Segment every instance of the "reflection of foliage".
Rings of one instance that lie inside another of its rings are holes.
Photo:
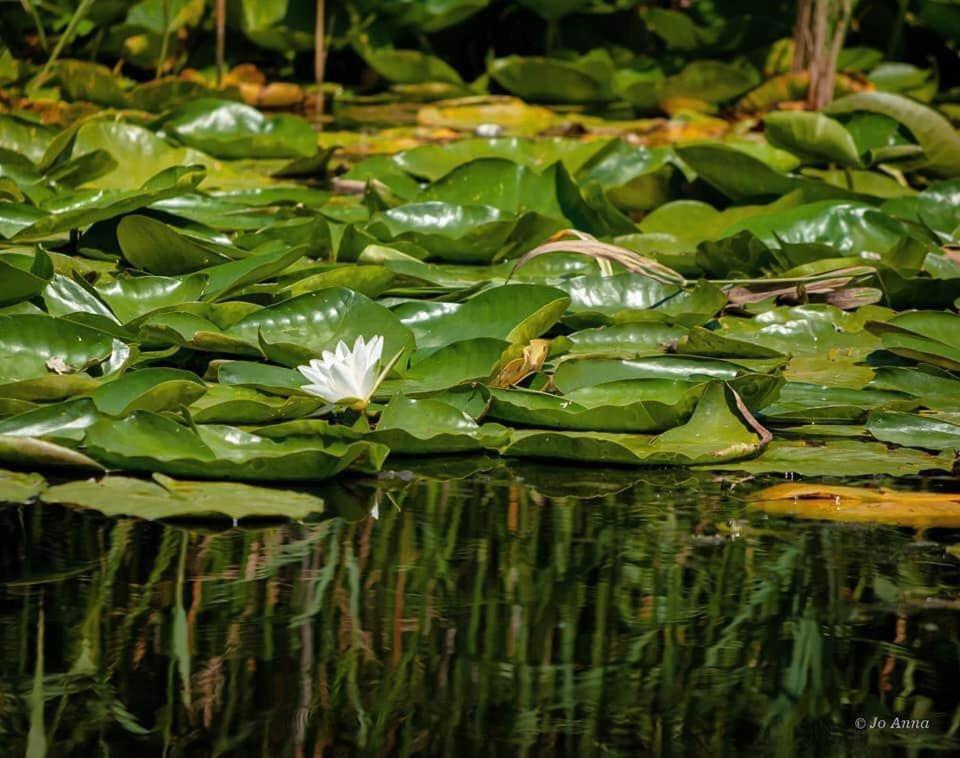
[[[90,750],[101,739],[117,747],[248,752],[263,744],[280,755],[326,745],[380,751],[442,753],[456,745],[510,752],[519,748],[593,754],[599,750],[668,752],[695,744],[709,754],[747,748],[830,755],[863,748],[851,722],[856,715],[898,713],[933,718],[934,730],[870,736],[897,744],[946,748],[954,672],[928,640],[930,624],[956,646],[956,622],[923,597],[957,589],[956,575],[892,530],[854,531],[738,519],[738,508],[707,481],[654,475],[626,493],[584,503],[504,484],[415,481],[379,495],[380,519],[218,533],[78,517],[64,510],[33,510],[22,533],[10,510],[0,522],[12,541],[25,540],[22,560],[6,552],[5,612],[0,625],[2,700],[0,742],[15,753],[44,737],[52,754]],[[34,688],[35,645],[41,632],[46,639],[40,689]],[[697,507],[659,497],[669,488],[699,500]],[[43,711],[28,709],[31,697],[43,699]]]

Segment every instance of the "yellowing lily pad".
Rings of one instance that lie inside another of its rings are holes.
[[[750,496],[750,507],[772,514],[834,521],[879,523],[923,529],[937,527],[960,528],[960,494],[897,491],[892,489],[843,486],[796,484],[789,483],[766,488]]]

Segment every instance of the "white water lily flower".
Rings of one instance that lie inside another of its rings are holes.
[[[382,356],[384,338],[378,334],[368,342],[361,336],[357,337],[352,349],[342,340],[338,343],[334,352],[323,351],[321,360],[314,359],[307,365],[299,366],[298,371],[309,381],[302,389],[331,403],[350,406],[356,410],[363,410],[399,355],[395,356],[381,372],[376,372]]]

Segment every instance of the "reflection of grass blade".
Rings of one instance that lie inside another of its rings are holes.
[[[180,675],[183,701],[188,709],[191,703],[191,689],[190,682],[191,660],[189,641],[189,634],[186,611],[184,607],[185,571],[188,542],[188,533],[184,532],[182,536],[181,551],[179,560],[174,607],[172,638],[172,657],[176,664]]]
[[[42,595],[38,612],[35,671],[32,689],[29,696],[29,731],[27,741],[26,758],[44,758],[47,753],[47,741],[44,720],[44,629],[45,621]]]

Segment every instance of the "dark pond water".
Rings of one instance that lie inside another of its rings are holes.
[[[771,518],[746,507],[741,495],[755,486],[682,473],[591,472],[535,467],[441,479],[397,473],[378,482],[341,482],[323,491],[336,515],[315,523],[253,526],[161,525],[54,507],[0,508],[0,755],[52,756],[605,755],[667,754],[874,755],[956,753],[960,747],[960,561],[946,550],[960,540],[956,533]],[[903,728],[895,719],[919,721],[917,728]],[[857,718],[877,725],[858,730]]]

